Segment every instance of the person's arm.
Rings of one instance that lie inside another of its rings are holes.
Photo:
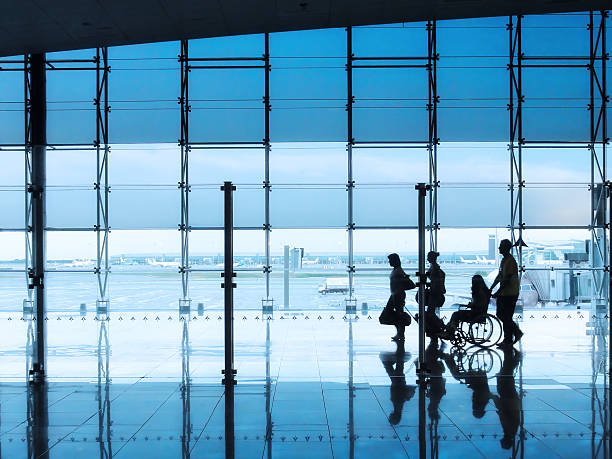
[[[500,282],[501,278],[501,268],[497,275],[494,281],[489,290],[492,291],[499,282]]]

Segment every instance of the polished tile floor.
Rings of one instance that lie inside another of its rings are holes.
[[[610,458],[608,352],[607,319],[594,317],[585,311],[547,310],[528,312],[518,319],[526,337],[512,350],[469,348],[463,350],[428,342],[426,354],[431,372],[424,385],[416,383],[415,360],[418,354],[416,326],[409,327],[404,348],[390,341],[391,329],[378,324],[376,312],[350,319],[331,311],[276,313],[270,321],[253,312],[235,314],[237,387],[226,394],[221,384],[223,361],[223,319],[217,312],[180,320],[179,315],[159,312],[112,314],[109,321],[97,321],[93,315],[49,315],[48,383],[40,386],[25,385],[27,360],[32,340],[32,322],[14,314],[0,314],[0,358],[0,454],[2,458],[40,457],[105,458],[113,456],[158,458],[187,457],[289,458],[520,457]]]

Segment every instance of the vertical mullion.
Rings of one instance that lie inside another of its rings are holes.
[[[179,226],[181,237],[181,265],[179,269],[181,274],[182,300],[183,306],[188,306],[190,302],[189,297],[189,275],[190,271],[189,254],[189,234],[190,230],[189,217],[189,195],[190,191],[189,174],[189,153],[190,149],[189,140],[189,114],[190,110],[189,95],[189,74],[190,70],[188,48],[189,44],[188,40],[181,40],[180,66],[181,78],[180,90],[181,120],[181,136],[180,140],[181,150],[181,175],[179,186],[181,193],[181,222]]]
[[[264,77],[265,81],[264,96],[264,127],[265,131],[264,140],[264,206],[265,263],[264,270],[266,289],[266,301],[270,301],[270,285],[271,267],[270,238],[271,234],[270,215],[270,194],[271,190],[270,181],[270,153],[271,149],[270,140],[270,113],[271,109],[270,98],[270,63],[269,40],[269,34],[265,33],[264,38],[265,42],[264,59]]]
[[[98,289],[97,310],[99,306],[107,306],[107,292],[109,268],[108,240],[109,232],[108,205],[109,198],[108,171],[109,150],[108,139],[108,114],[109,110],[108,99],[108,48],[96,48],[96,97],[95,101],[96,109],[96,138],[94,142],[96,149],[96,181],[95,186],[97,197],[97,210],[95,227],[96,237],[97,257],[95,271],[97,278]]]
[[[427,22],[428,44],[428,61],[427,65],[428,75],[428,103],[427,107],[429,120],[428,127],[428,143],[427,147],[429,159],[429,184],[431,187],[431,191],[429,195],[429,221],[430,243],[430,250],[436,250],[437,246],[438,232],[439,224],[437,220],[437,193],[438,189],[437,166],[437,147],[439,140],[437,137],[437,108],[438,104],[437,83],[437,63],[438,57],[436,39],[436,20]]]
[[[355,228],[353,203],[355,182],[353,175],[353,146],[354,142],[353,133],[353,106],[352,63],[353,59],[352,48],[352,27],[348,26],[346,30],[347,44],[346,42],[347,54],[346,58],[347,86],[347,103],[346,105],[347,115],[347,216],[348,254],[348,261],[347,265],[348,279],[349,300],[353,300],[353,287],[355,267],[354,264],[354,230]]]

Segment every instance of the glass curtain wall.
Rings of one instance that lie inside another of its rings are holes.
[[[207,39],[109,48],[106,74],[100,49],[48,54],[48,277],[50,310],[70,310],[108,300],[113,310],[198,308],[221,309],[223,297],[220,282],[223,260],[223,195],[219,187],[225,179],[235,183],[235,269],[237,273],[236,308],[259,310],[262,306],[293,310],[383,306],[388,294],[386,254],[400,252],[408,271],[416,271],[417,182],[431,185],[427,207],[428,247],[439,251],[455,301],[469,292],[469,278],[476,272],[491,278],[499,261],[495,248],[503,237],[518,242],[525,290],[536,290],[541,303],[604,303],[608,246],[606,235],[606,88],[602,87],[605,59],[602,15],[572,14],[412,23]],[[23,58],[5,59],[0,74],[0,156],[0,226],[3,308],[19,309],[24,296],[24,94]],[[108,114],[108,136],[100,147],[97,104]],[[108,225],[100,224],[100,197],[108,196]],[[100,76],[107,75],[108,100],[102,98]],[[107,291],[99,276],[111,271]],[[99,255],[108,249],[108,270]],[[108,172],[108,190],[99,173]]]

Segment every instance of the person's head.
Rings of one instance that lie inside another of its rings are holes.
[[[482,276],[478,274],[477,274],[472,277],[472,292],[474,293],[482,291],[487,289],[486,283],[485,282]]]
[[[396,253],[392,253],[388,255],[389,264],[393,267],[400,267],[401,265],[401,263],[399,255]]]
[[[429,251],[427,255],[427,260],[429,263],[433,263],[437,261],[437,259],[439,256],[440,255],[439,252],[433,251]]]
[[[510,253],[512,246],[512,245],[511,241],[507,239],[504,239],[500,241],[499,248],[499,253],[503,255],[506,255]]]

